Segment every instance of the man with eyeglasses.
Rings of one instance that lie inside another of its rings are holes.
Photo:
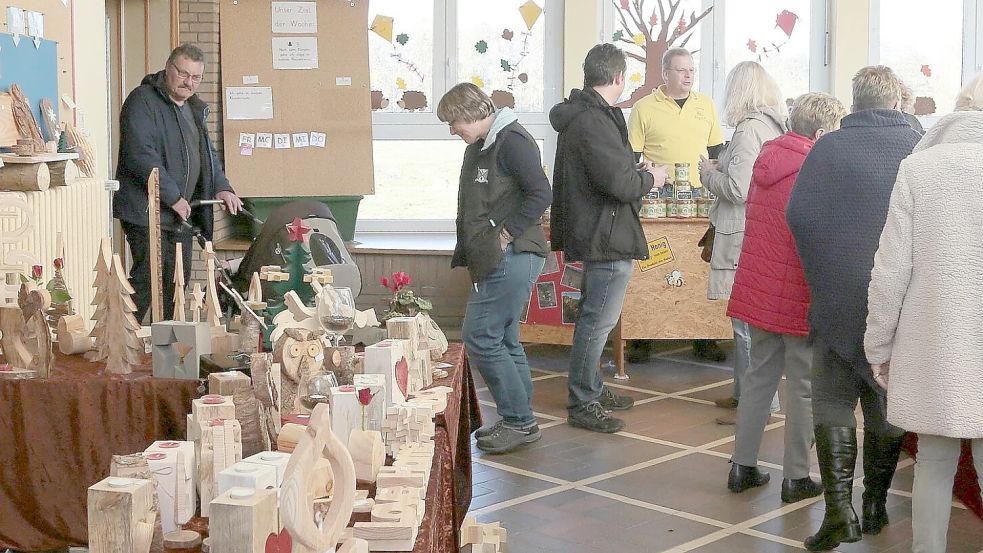
[[[629,141],[636,155],[655,164],[664,164],[671,168],[676,163],[690,163],[690,184],[696,190],[703,191],[697,164],[701,156],[715,159],[723,147],[724,137],[712,98],[694,91],[695,75],[695,62],[690,52],[683,48],[672,48],[665,52],[662,62],[664,84],[634,104],[628,122]],[[694,340],[693,351],[697,357],[718,362],[726,359],[726,355],[713,340]],[[634,340],[629,342],[627,354],[630,362],[641,362],[647,360],[649,355],[648,342]]]
[[[120,141],[116,177],[121,185],[113,200],[113,214],[120,222],[134,261],[130,271],[130,283],[135,291],[136,319],[142,321],[151,303],[147,179],[154,168],[159,168],[162,239],[161,244],[164,319],[171,319],[173,312],[173,276],[175,264],[175,242],[182,242],[185,283],[190,281],[192,251],[191,234],[182,230],[181,222],[186,221],[200,229],[206,238],[211,239],[213,224],[212,206],[196,204],[200,200],[220,199],[231,214],[237,214],[242,207],[242,201],[234,193],[208,136],[205,122],[209,107],[195,94],[203,78],[204,55],[199,47],[185,43],[172,51],[163,70],[146,76],[140,85],[129,94],[122,107],[120,118]]]

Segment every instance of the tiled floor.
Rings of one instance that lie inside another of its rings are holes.
[[[510,553],[584,553],[682,551],[741,553],[803,551],[802,539],[819,529],[824,507],[821,497],[790,505],[781,504],[780,493],[784,416],[777,413],[768,424],[759,457],[760,465],[773,475],[770,484],[736,495],[726,489],[729,456],[733,450],[734,426],[718,426],[713,419],[726,412],[715,407],[711,400],[729,393],[733,376],[726,364],[697,362],[686,343],[663,342],[649,363],[628,365],[629,380],[614,380],[606,373],[605,383],[637,401],[633,410],[617,414],[627,421],[625,431],[612,435],[598,434],[570,427],[565,422],[567,348],[554,346],[526,346],[535,382],[534,407],[544,438],[509,455],[491,456],[475,448],[472,512],[482,522],[499,521],[507,528]],[[836,549],[845,552],[906,552],[911,550],[910,498],[914,461],[903,456],[887,503],[892,524],[879,535]],[[983,523],[958,503],[952,511],[948,552],[983,553]],[[491,397],[475,370],[483,416],[487,424],[498,420]],[[859,512],[862,473],[858,462],[855,502]],[[813,452],[813,478],[819,478]]]

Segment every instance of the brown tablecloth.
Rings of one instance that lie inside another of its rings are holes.
[[[123,376],[103,375],[101,365],[86,362],[79,357],[59,357],[50,380],[0,380],[0,546],[27,551],[44,550],[87,543],[87,487],[107,476],[112,454],[140,452],[157,439],[184,439],[192,399],[197,396],[197,381],[150,378],[149,370]],[[458,551],[458,530],[471,502],[471,430],[481,425],[475,385],[462,345],[452,343],[443,360],[452,365],[447,378],[436,380],[434,386],[451,386],[447,410],[436,418],[435,457],[427,501],[427,510],[414,551]]]
[[[87,543],[87,488],[108,475],[112,455],[140,452],[157,439],[184,439],[187,415],[196,394],[197,381],[151,378],[149,370],[122,376],[100,374],[103,366],[86,362],[79,357],[59,357],[51,378],[44,380],[0,380],[0,546],[27,551],[45,550]]]

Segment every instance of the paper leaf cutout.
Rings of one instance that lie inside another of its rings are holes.
[[[397,34],[396,42],[400,44],[401,45],[406,45],[409,39],[408,35],[406,33],[402,33],[398,35]]]
[[[920,72],[926,77],[931,77],[932,75],[932,71],[929,65],[925,64],[923,64],[922,66],[921,64]]]
[[[776,20],[776,25],[790,38],[798,18],[796,14],[787,10],[784,10],[778,14]]]
[[[658,18],[654,13],[650,16],[649,23],[652,27],[655,27],[658,23]]]
[[[543,12],[542,8],[532,0],[529,0],[518,8],[529,31],[531,30]]]
[[[483,88],[484,86],[484,81],[481,77],[477,75],[473,75],[471,79],[472,84],[479,87],[479,88]]]
[[[622,10],[628,10],[629,8],[629,0],[621,0],[620,2],[620,6]]]
[[[521,83],[525,84],[528,80],[528,76],[527,73],[522,73],[518,75],[518,79]]]
[[[407,86],[407,85],[404,79],[400,77],[399,76],[396,80],[396,87],[400,90],[406,90]]]
[[[514,32],[509,29],[504,29],[502,34],[502,38],[508,41],[511,41],[514,35]]]
[[[645,44],[645,36],[640,33],[633,36],[633,41],[636,45],[640,46],[644,46]]]
[[[479,53],[483,54],[487,52],[488,48],[488,43],[484,40],[479,40],[475,45],[475,50]]]
[[[687,30],[687,25],[684,16],[680,16],[680,18],[677,27],[677,33],[681,35],[682,34]]]
[[[747,43],[747,48],[752,52],[757,52],[757,46],[756,41],[752,40],[754,39],[749,39]]]
[[[642,75],[638,72],[634,72],[629,78],[629,80],[633,83],[637,83],[641,82],[642,78]]]
[[[386,41],[391,43],[393,38],[393,18],[388,16],[376,15],[369,29],[374,32]]]
[[[507,72],[512,70],[511,64],[506,60],[501,58],[500,62],[502,69]]]
[[[624,34],[622,30],[619,30],[612,34],[612,41],[617,42],[615,41],[619,41],[623,38]]]

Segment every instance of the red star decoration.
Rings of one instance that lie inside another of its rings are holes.
[[[305,225],[300,218],[295,218],[291,224],[287,225],[289,241],[294,242],[306,242],[306,234],[311,231],[311,227]]]

